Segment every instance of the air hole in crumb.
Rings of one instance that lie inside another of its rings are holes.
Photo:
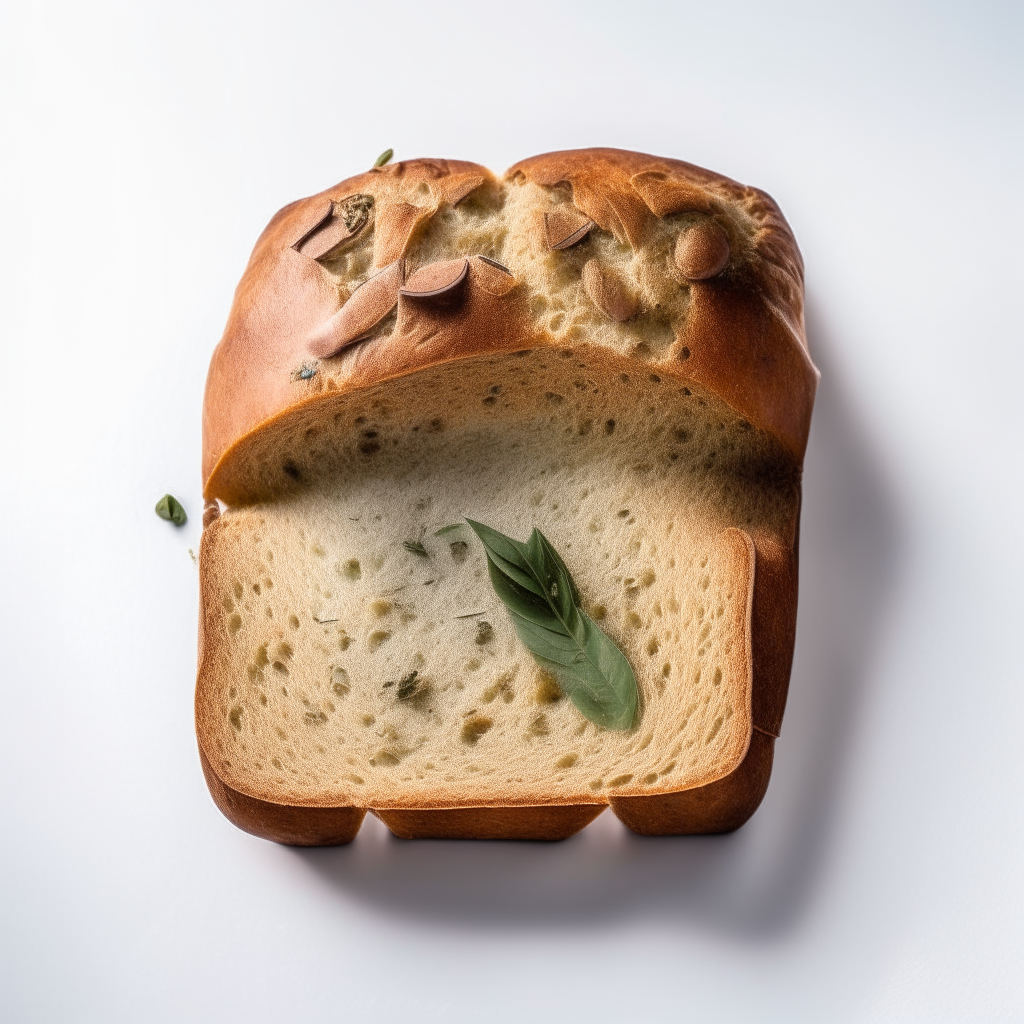
[[[242,724],[242,719],[243,709],[237,705],[230,709],[228,716],[228,720],[236,732],[241,732]]]
[[[550,730],[547,717],[543,712],[534,717],[529,728],[529,735],[539,737],[543,737],[549,735]]]
[[[347,671],[341,667],[334,667],[332,670],[332,689],[334,693],[340,697],[346,696],[350,690],[350,685]]]
[[[537,704],[553,704],[560,700],[564,694],[555,677],[549,673],[543,671],[538,673],[534,698]]]
[[[370,633],[367,642],[368,646],[371,651],[375,651],[391,637],[391,631],[375,631]]]
[[[565,769],[573,767],[578,762],[578,755],[574,753],[564,755],[556,761],[556,767]]]
[[[452,559],[458,564],[464,563],[468,556],[468,544],[463,541],[454,541],[449,544]]]
[[[492,719],[479,715],[473,715],[464,722],[462,726],[461,735],[462,741],[469,745],[475,745],[481,736],[482,736],[492,728],[493,724]]]
[[[294,629],[299,629],[299,620],[295,614],[289,614],[288,619],[289,625]]]
[[[632,780],[633,776],[630,772],[629,774],[622,774],[611,779],[608,784],[609,788],[617,788],[626,784]]]
[[[241,628],[242,622],[241,617],[237,614],[232,614],[227,623],[229,631],[233,633],[237,632]]]
[[[361,579],[361,567],[358,559],[350,559],[343,564],[343,573],[348,580],[355,581]]]
[[[613,419],[609,419],[605,421],[604,429],[606,434],[610,435],[614,432],[616,425],[616,421]]]

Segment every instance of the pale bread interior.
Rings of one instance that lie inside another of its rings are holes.
[[[601,358],[549,350],[451,363],[353,395],[329,397],[254,438],[235,457],[261,477],[266,502],[226,511],[204,534],[201,562],[204,639],[197,703],[200,742],[214,769],[230,787],[281,803],[391,807],[600,802],[612,795],[669,792],[705,784],[732,771],[746,750],[751,732],[749,622],[754,550],[742,531],[782,533],[796,512],[796,481],[782,470],[771,443],[712,397]],[[589,723],[531,658],[490,586],[482,547],[468,527],[435,536],[468,515],[523,541],[535,525],[548,536],[571,570],[588,611],[626,654],[637,676],[641,708],[631,731],[610,731]],[[427,558],[406,548],[406,542],[423,544]]]

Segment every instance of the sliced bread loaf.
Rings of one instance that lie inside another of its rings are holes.
[[[499,183],[475,165],[419,161],[373,172],[281,212],[258,244],[211,369],[204,426],[208,511],[201,551],[201,639],[196,711],[201,756],[214,799],[240,827],[289,843],[346,842],[370,808],[400,835],[557,838],[574,832],[610,803],[631,828],[652,833],[719,830],[745,821],[764,793],[784,701],[795,622],[795,561],[800,466],[816,376],[803,345],[799,256],[782,218],[767,197],[684,164],[612,151],[588,151],[528,160]],[[522,540],[539,527],[567,562],[586,610],[625,654],[636,676],[640,707],[630,729],[613,731],[588,722],[519,639],[489,580],[484,548],[464,522],[468,516]]]

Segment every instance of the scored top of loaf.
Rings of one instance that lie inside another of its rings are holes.
[[[612,149],[591,149],[545,154],[515,164],[499,182],[485,167],[462,161],[417,159],[375,168],[280,210],[260,236],[236,292],[224,336],[213,354],[204,402],[203,475],[206,497],[236,503],[247,496],[232,478],[232,456],[247,434],[315,403],[442,363],[489,354],[547,347],[565,350],[603,346],[673,379],[709,390],[756,427],[775,437],[796,464],[802,463],[818,374],[807,351],[803,317],[803,265],[795,240],[775,202],[765,193],[685,162]],[[373,284],[352,303],[359,286],[372,279]]]

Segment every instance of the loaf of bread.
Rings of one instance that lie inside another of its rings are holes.
[[[201,760],[215,803],[240,828],[284,843],[327,844],[352,840],[368,808],[401,837],[558,838],[573,834],[609,805],[627,826],[646,835],[734,830],[754,812],[766,789],[786,696],[795,633],[800,475],[817,378],[803,335],[802,262],[790,229],[769,196],[688,164],[619,150],[553,153],[516,164],[499,180],[483,167],[455,161],[413,160],[373,169],[279,212],[257,242],[211,365],[205,398],[203,470],[207,503],[200,559],[201,611],[196,721]],[[538,527],[566,562],[585,610],[626,656],[637,680],[638,709],[628,729],[608,729],[582,716],[553,673],[525,647],[489,579],[487,557],[467,518],[522,540]]]

